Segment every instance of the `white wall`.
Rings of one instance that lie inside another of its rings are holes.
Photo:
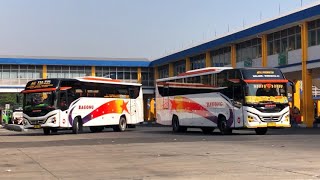
[[[288,53],[288,64],[300,63],[301,62],[302,54],[302,50],[300,49],[296,50],[290,51]]]
[[[278,66],[278,54],[274,54],[276,55],[271,55],[266,58],[268,58],[267,63],[267,67],[274,67]]]
[[[320,59],[320,46],[311,46],[313,47],[309,47],[308,50],[308,60],[315,60]]]

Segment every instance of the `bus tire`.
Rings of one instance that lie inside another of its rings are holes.
[[[57,133],[58,131],[58,129],[54,128],[52,128],[51,131],[53,133]]]
[[[49,129],[51,128],[43,128],[43,131],[44,135],[50,135],[51,130]]]
[[[180,126],[179,120],[178,116],[174,115],[172,119],[172,131],[175,133],[181,132],[185,132],[187,131],[187,127]]]
[[[122,132],[126,130],[127,124],[126,118],[123,116],[121,116],[119,122],[119,124],[113,127],[113,130],[116,132]]]
[[[268,128],[256,128],[255,131],[257,135],[265,135],[267,132]]]
[[[89,128],[91,132],[95,133],[98,132],[102,132],[104,129],[104,127],[102,126],[90,126]]]
[[[81,120],[77,117],[76,117],[73,122],[72,127],[72,133],[74,134],[78,134],[82,131],[82,127]]]
[[[227,121],[225,117],[226,116],[222,116],[220,117],[219,118],[218,123],[218,127],[220,131],[221,134],[223,135],[227,135],[232,134],[232,129],[230,129],[227,125]]]
[[[211,134],[214,130],[216,128],[210,127],[202,127],[201,130],[202,130],[204,134]]]

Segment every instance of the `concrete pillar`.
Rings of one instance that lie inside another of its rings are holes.
[[[262,67],[267,67],[268,63],[267,58],[268,57],[267,52],[268,52],[267,49],[267,35],[265,34],[266,35],[262,35],[261,41],[261,45],[262,55],[261,53],[262,57]]]
[[[207,51],[205,55],[205,61],[206,67],[212,67],[211,59],[210,52],[211,51]]]
[[[154,80],[157,81],[155,80],[159,79],[158,67],[156,65],[154,68]]]
[[[173,77],[174,75],[174,64],[173,63],[169,63],[169,77]]]
[[[138,83],[142,83],[142,78],[141,71],[141,67],[138,67],[137,70],[137,79]]]
[[[96,76],[96,71],[95,66],[92,66],[91,69],[91,76]]]
[[[190,58],[188,56],[186,59],[186,71],[192,70],[191,69],[190,62]]]
[[[308,53],[308,29],[307,22],[303,22],[301,26],[301,37],[302,57],[302,88],[303,86],[302,105],[301,111],[302,113],[302,119],[307,126],[307,127],[311,127],[313,126],[314,116],[314,108],[312,96],[312,71],[307,69]]]
[[[45,79],[47,78],[47,65],[43,65],[42,78]]]

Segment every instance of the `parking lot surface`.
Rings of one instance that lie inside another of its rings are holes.
[[[204,135],[199,129],[190,129],[187,133],[173,134],[170,127],[153,127],[139,126],[124,132],[113,132],[110,128],[101,133],[90,133],[87,129],[84,133],[75,135],[68,131],[60,131],[56,134],[47,136],[43,135],[41,130],[30,130],[26,132],[17,132],[0,129],[0,151],[1,155],[0,168],[0,179],[231,179],[320,179],[320,129],[308,129],[298,128],[270,130],[267,135],[260,136],[249,130],[234,131],[233,135],[223,136],[219,134],[218,130],[209,135]]]

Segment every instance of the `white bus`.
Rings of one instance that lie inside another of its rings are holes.
[[[157,80],[156,91],[156,99],[157,123],[165,125],[172,125],[174,132],[179,132],[186,131],[188,127],[197,128],[201,128],[204,133],[210,133],[217,127],[222,134],[231,134],[233,129],[243,129],[248,128],[255,129],[256,133],[260,135],[266,134],[268,128],[277,128],[290,127],[289,110],[289,104],[287,94],[287,87],[288,81],[279,69],[273,68],[242,68],[236,69],[225,67],[213,67],[189,71],[174,77],[166,78]]]
[[[25,128],[43,128],[44,134],[49,134],[55,132],[59,129],[71,129],[76,134],[82,131],[83,126],[89,127],[92,132],[100,132],[106,127],[111,127],[116,131],[125,131],[126,127],[133,127],[138,123],[143,122],[143,98],[141,84],[121,82],[117,80],[113,80],[109,78],[89,77],[72,79],[46,79],[36,80],[28,82],[25,88],[22,92],[24,96],[23,105],[23,122]]]

